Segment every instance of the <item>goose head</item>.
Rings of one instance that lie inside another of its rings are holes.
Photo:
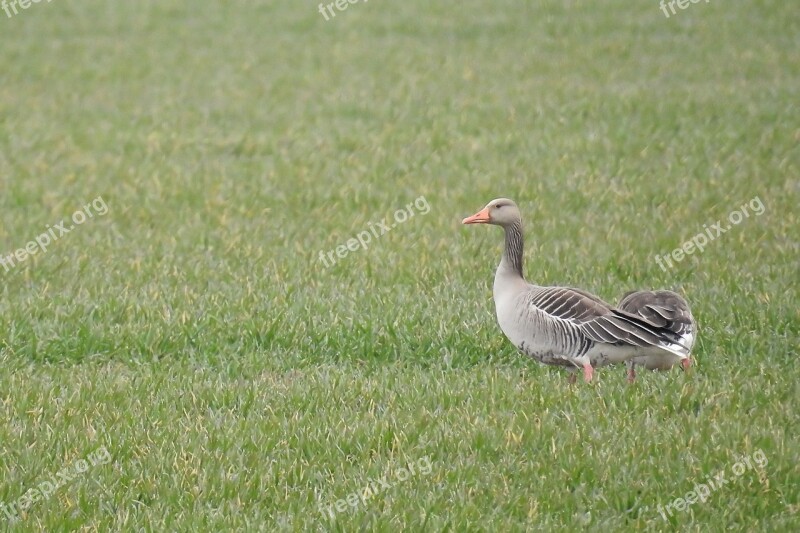
[[[499,198],[491,201],[481,210],[472,216],[463,219],[462,224],[491,224],[500,226],[505,228],[521,222],[521,215],[517,206],[512,200],[505,198]]]

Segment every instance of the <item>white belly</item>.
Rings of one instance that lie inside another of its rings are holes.
[[[525,354],[544,364],[563,366],[579,366],[583,363],[583,359],[578,361],[556,350],[548,336],[542,332],[537,332],[536,328],[532,326],[531,317],[541,311],[527,309],[517,304],[517,298],[512,297],[504,298],[502,296],[495,298],[497,321],[504,334],[515,347]],[[521,314],[520,309],[526,309]]]

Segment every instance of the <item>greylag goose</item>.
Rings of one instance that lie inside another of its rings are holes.
[[[562,287],[543,287],[527,283],[523,276],[523,235],[520,211],[515,203],[508,199],[500,198],[491,201],[479,212],[462,220],[462,224],[491,224],[503,227],[505,234],[505,248],[494,279],[493,294],[499,326],[507,338],[523,353],[544,364],[564,366],[573,373],[582,367],[586,383],[592,381],[594,367],[621,362],[640,357],[643,365],[657,357],[682,359],[688,356],[689,351],[680,335],[668,327],[650,322],[645,318],[613,307],[591,294],[582,290]],[[576,377],[572,373],[570,382]]]
[[[685,371],[692,364],[689,355],[696,339],[697,325],[686,300],[676,293],[666,290],[658,291],[632,291],[624,295],[618,306],[622,310],[640,317],[649,323],[669,329],[680,337],[680,343],[687,348],[687,354],[677,357],[673,354],[665,352],[634,357],[626,362],[628,370],[628,380],[632,383],[635,379],[635,366],[640,365],[649,370],[668,370],[679,362]]]

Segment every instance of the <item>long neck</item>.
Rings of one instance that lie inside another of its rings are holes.
[[[505,234],[505,249],[498,270],[498,274],[502,274],[508,276],[523,278],[523,234],[521,221],[517,221],[512,224],[504,228]]]

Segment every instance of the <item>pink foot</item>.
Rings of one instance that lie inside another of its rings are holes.
[[[583,365],[584,377],[584,379],[586,383],[590,383],[592,381],[593,373],[593,369],[590,363],[587,363]]]

